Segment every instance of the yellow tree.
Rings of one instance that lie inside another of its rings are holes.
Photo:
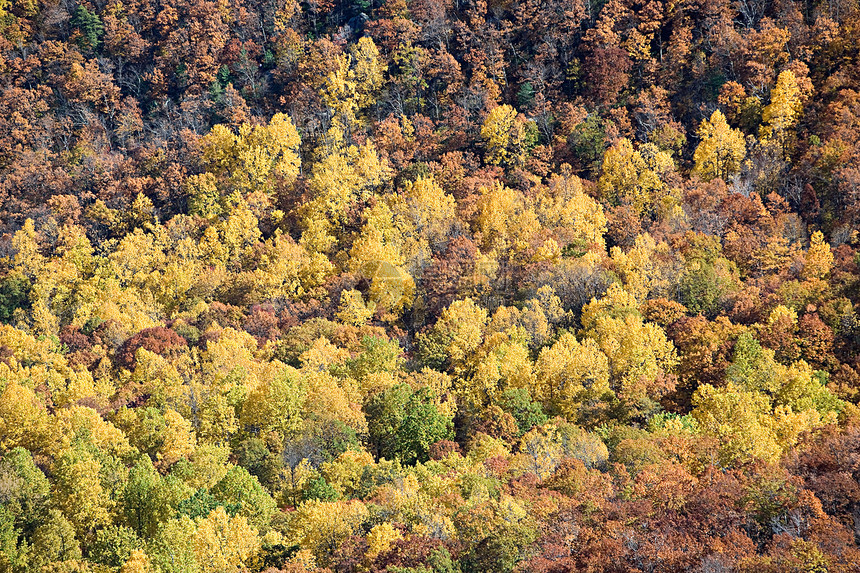
[[[374,460],[372,455],[365,451],[347,450],[331,462],[323,463],[320,469],[327,482],[343,497],[348,499],[357,497],[362,485],[362,478],[367,467],[374,465]]]
[[[431,250],[440,251],[451,236],[453,228],[457,225],[456,202],[452,196],[446,193],[433,177],[419,177],[416,181],[407,183],[402,192],[394,197],[390,203],[396,225],[402,238],[402,245],[401,249],[407,269],[412,272],[423,267],[431,256]]]
[[[63,452],[55,464],[54,473],[56,484],[55,492],[57,505],[72,524],[80,537],[84,538],[97,528],[110,524],[113,505],[108,493],[104,488],[100,480],[101,464],[88,450],[80,446]]]
[[[147,555],[144,551],[137,549],[132,551],[130,557],[125,562],[121,568],[119,573],[148,573],[151,569],[151,563]]]
[[[309,368],[303,368],[304,381],[307,386],[307,398],[301,418],[309,423],[313,421],[324,425],[338,422],[352,429],[358,434],[367,434],[367,422],[361,407],[362,399],[358,384],[350,378],[338,379],[327,372]]]
[[[537,132],[534,122],[529,122],[522,118],[512,106],[506,104],[492,108],[486,118],[481,129],[481,135],[486,147],[485,162],[495,165],[521,165],[525,161],[528,151],[537,142]]]
[[[390,522],[384,522],[373,527],[367,534],[368,548],[366,555],[368,559],[373,560],[380,554],[390,549],[393,542],[402,538],[400,532],[394,528]]]
[[[573,244],[585,252],[593,245],[601,252],[605,247],[604,235],[607,229],[607,222],[602,205],[584,192],[580,178],[570,174],[551,175],[548,185],[539,189],[535,201],[535,212],[542,227],[553,230],[559,242],[564,246]]]
[[[345,53],[336,59],[333,68],[326,77],[320,94],[324,103],[331,111],[335,120],[340,128],[348,130],[355,121],[355,115],[358,110],[358,102],[355,96],[356,88],[356,82],[350,73],[349,58]]]
[[[45,261],[45,257],[40,253],[39,246],[39,238],[35,228],[34,220],[28,218],[25,222],[21,229],[16,232],[12,240],[12,246],[16,254],[12,260],[13,268],[32,279],[36,277]]]
[[[380,60],[380,54],[378,49],[370,36],[362,36],[358,41],[350,47],[350,53],[351,75],[355,82],[355,95],[359,110],[365,109],[375,103],[377,92],[382,88],[384,80],[383,74],[384,65]]]
[[[189,213],[199,215],[206,218],[218,217],[223,211],[221,193],[217,185],[217,180],[214,174],[209,172],[205,172],[198,175],[192,175],[187,178],[185,182],[185,190],[188,198]]]
[[[367,507],[358,500],[328,502],[310,500],[301,504],[291,516],[288,533],[289,540],[304,549],[310,550],[321,565],[327,565],[332,554],[349,536],[357,534],[369,515]]]
[[[771,103],[764,108],[762,116],[762,125],[759,133],[760,139],[764,142],[774,141],[786,153],[793,137],[793,129],[799,118],[802,108],[802,98],[803,94],[797,78],[791,70],[785,70],[779,74],[776,85],[771,92]]]
[[[825,241],[822,232],[817,231],[812,234],[809,249],[806,254],[804,267],[801,273],[802,278],[824,279],[829,275],[833,265],[834,257],[830,247]]]
[[[601,198],[611,204],[629,205],[639,214],[654,210],[669,191],[665,180],[676,168],[669,152],[659,150],[656,145],[649,143],[642,145],[637,151],[628,139],[622,138],[604,153],[603,171],[598,182],[598,192]]]
[[[205,169],[218,177],[228,185],[227,190],[236,190],[243,194],[255,191],[267,193],[272,191],[275,177],[288,184],[293,182],[299,173],[300,159],[298,152],[300,137],[290,118],[282,113],[276,113],[267,125],[242,124],[237,133],[223,124],[216,125],[201,141],[202,154],[201,161]],[[198,203],[207,206],[211,204],[211,187],[200,181],[193,189],[202,195],[192,198],[192,204]]]
[[[363,36],[357,43],[353,44],[348,55],[344,54],[338,57],[332,70],[326,77],[321,89],[321,98],[331,111],[337,127],[349,133],[357,122],[357,115],[376,102],[376,96],[383,83],[383,65],[380,61],[380,54],[372,39],[368,36]]]
[[[374,302],[365,303],[364,299],[359,291],[352,289],[346,289],[341,292],[337,315],[338,319],[347,324],[358,326],[365,324],[373,315],[376,306]]]
[[[801,432],[812,430],[822,424],[821,416],[813,409],[795,412],[789,407],[783,406],[771,407],[771,402],[765,394],[752,390],[744,390],[730,382],[723,388],[717,389],[708,384],[701,385],[693,397],[693,416],[704,434],[718,438],[720,446],[719,455],[721,463],[725,465],[759,459],[774,461],[786,450],[795,445]]]
[[[507,163],[509,158],[509,148],[517,112],[511,105],[501,105],[492,109],[487,116],[481,130],[481,135],[485,142],[487,153],[486,157],[487,163],[499,165]]]
[[[50,441],[47,446],[48,453],[58,458],[66,451],[85,444],[92,452],[92,447],[101,453],[99,460],[103,459],[104,455],[112,456],[120,459],[127,459],[134,451],[123,432],[111,423],[100,416],[98,412],[88,407],[76,405],[58,410],[50,420],[49,435]]]
[[[401,250],[403,239],[394,222],[391,210],[385,203],[381,202],[365,210],[367,221],[351,249],[349,265],[350,269],[361,274],[371,282],[369,297],[372,303],[385,309],[389,315],[386,319],[396,319],[404,309],[410,307],[415,288],[413,278],[402,268],[403,260]]]
[[[520,328],[515,327],[503,332],[496,332],[488,335],[485,341],[468,359],[468,368],[470,375],[461,379],[458,384],[458,397],[467,403],[479,407],[497,403],[505,389],[512,387],[517,388],[530,388],[533,384],[533,366],[529,356],[526,333]]]
[[[565,333],[551,346],[541,350],[535,367],[536,373],[535,384],[532,392],[535,399],[542,401],[550,412],[557,412],[570,421],[584,421],[601,400],[606,400],[612,396],[609,381],[609,365],[607,357],[600,349],[594,340],[588,339],[580,343],[572,333]]]
[[[339,240],[348,238],[339,236],[346,226],[348,210],[356,203],[368,201],[376,190],[389,180],[391,174],[387,162],[380,157],[376,149],[369,141],[360,146],[336,144],[330,149],[320,150],[323,156],[315,163],[308,180],[311,200],[297,208],[303,230],[300,242],[310,253],[331,253]]]
[[[204,519],[199,519],[197,523],[197,532],[194,538],[194,551],[201,573],[223,573],[245,571],[251,568],[254,559],[260,550],[261,544],[256,530],[248,525],[247,519],[240,515],[231,518],[222,507],[218,506]]]
[[[583,308],[581,319],[584,337],[593,339],[608,359],[610,376],[610,386],[629,416],[642,416],[656,407],[659,398],[674,389],[673,371],[678,361],[674,346],[660,327],[655,324],[645,322],[639,311],[637,299],[614,282],[603,299],[594,299]]]
[[[462,372],[466,361],[483,341],[483,332],[488,320],[487,311],[475,303],[471,298],[455,301],[443,311],[440,318],[429,332],[419,334],[417,338],[422,359],[440,370],[451,369],[456,372]]]
[[[245,427],[263,432],[277,432],[284,438],[288,437],[302,426],[301,413],[306,401],[307,390],[299,372],[293,368],[279,363],[278,367],[267,371],[256,387],[252,389],[242,406],[240,421]]]
[[[649,298],[666,294],[674,283],[679,270],[680,262],[672,256],[672,251],[667,243],[663,242],[658,244],[647,232],[636,238],[633,247],[626,252],[618,247],[613,247],[610,253],[614,269],[620,279],[625,291],[634,297],[641,305]]]
[[[24,447],[31,451],[37,451],[47,438],[49,417],[42,403],[31,390],[12,381],[8,381],[0,397],[0,450],[5,452],[18,447]],[[4,376],[5,364],[0,363],[0,376]]]
[[[190,456],[196,444],[191,422],[182,417],[178,412],[168,409],[163,415],[166,423],[162,446],[157,454],[157,460],[160,467],[167,468],[179,460]]]
[[[509,251],[522,252],[528,248],[530,238],[541,229],[535,212],[522,192],[510,188],[501,184],[496,184],[490,187],[482,187],[476,226],[485,249],[505,253]]]
[[[264,300],[284,296],[291,298],[319,297],[322,293],[321,288],[335,267],[324,254],[311,251],[293,240],[289,235],[276,230],[275,234],[261,246],[257,245],[255,251],[257,265],[254,274],[256,289]]]
[[[742,132],[729,126],[723,113],[716,109],[709,119],[704,120],[697,131],[700,141],[694,153],[695,166],[693,170],[706,180],[710,180],[717,177],[727,180],[740,169],[741,163],[746,155],[746,143]]]

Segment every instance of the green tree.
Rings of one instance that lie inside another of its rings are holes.
[[[89,11],[83,4],[78,4],[72,15],[71,21],[71,25],[79,31],[80,35],[78,42],[81,47],[88,51],[95,51],[101,43],[101,39],[104,33],[104,26],[100,17],[94,12]]]
[[[528,390],[523,388],[511,388],[504,391],[501,398],[500,403],[501,408],[506,412],[510,413],[516,421],[521,435],[532,429],[533,427],[542,425],[547,421],[547,417],[543,409],[539,403],[533,400]]]
[[[438,441],[453,438],[453,426],[451,418],[443,415],[438,411],[434,403],[435,397],[427,390],[422,388],[413,394],[406,403],[403,420],[395,435],[396,449],[398,457],[406,464],[413,464],[417,462],[426,462],[429,458],[430,446]]]
[[[155,469],[149,456],[143,455],[129,473],[129,476],[121,496],[121,507],[125,522],[141,539],[149,539],[154,535],[160,524],[170,518],[175,512],[175,507],[170,503],[168,487],[163,483],[163,479]]]
[[[5,454],[0,462],[0,483],[4,484],[0,489],[0,503],[14,518],[14,524],[26,535],[30,535],[35,529],[47,516],[51,485],[44,474],[35,464],[31,453],[25,449],[18,447]]]
[[[80,538],[86,537],[102,526],[110,525],[113,502],[101,482],[102,465],[91,453],[81,446],[63,451],[55,465],[54,476],[56,481],[55,500],[58,506],[73,525]]]
[[[390,459],[397,459],[406,464],[413,464],[419,461],[423,462],[428,460],[430,446],[437,441],[453,438],[453,426],[451,418],[440,414],[434,403],[435,398],[429,390],[423,388],[414,393],[407,384],[400,384],[386,389],[370,399],[366,407],[370,437],[380,456]]]
[[[30,281],[26,277],[19,273],[12,271],[0,280],[0,322],[5,323],[11,323],[15,310],[20,308],[26,311],[30,307],[29,296],[31,285]]]
[[[89,546],[88,558],[97,563],[116,569],[120,568],[129,558],[134,550],[142,546],[142,540],[129,528],[122,526],[111,525],[96,532],[95,540]]]
[[[246,517],[249,525],[259,531],[267,532],[272,515],[277,511],[276,503],[269,493],[262,487],[258,479],[252,475],[244,468],[237,466],[232,466],[227,473],[211,490],[212,495],[221,503],[225,505],[234,504],[238,506],[238,515]]]

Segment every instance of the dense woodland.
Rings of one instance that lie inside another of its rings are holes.
[[[0,0],[0,573],[202,573],[757,572],[844,572],[860,570],[860,234],[860,6],[856,0],[351,0]]]

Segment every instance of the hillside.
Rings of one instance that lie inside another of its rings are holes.
[[[521,0],[271,0],[0,1],[0,573],[282,573],[860,572],[860,4],[854,0]]]

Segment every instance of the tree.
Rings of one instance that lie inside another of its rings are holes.
[[[31,535],[37,526],[42,523],[48,510],[48,503],[50,499],[51,485],[43,473],[35,464],[31,453],[24,448],[18,447],[5,454],[0,462],[0,482],[6,485],[0,488],[0,501],[14,520],[14,526],[20,529],[22,534]]]
[[[485,143],[487,152],[485,157],[486,163],[494,165],[509,165],[520,166],[525,162],[526,156],[537,141],[537,129],[534,123],[524,120],[513,107],[505,104],[493,108],[487,116],[481,129],[481,136]]]
[[[260,483],[256,476],[251,475],[246,469],[239,466],[232,466],[221,480],[212,487],[211,493],[218,502],[224,505],[235,505],[238,509],[238,515],[247,519],[247,524],[256,531],[265,533],[268,529],[272,516],[277,510],[275,501]]]
[[[622,410],[628,416],[642,416],[655,409],[659,399],[674,389],[673,372],[678,361],[674,346],[659,326],[644,322],[634,298],[616,284],[612,284],[603,299],[595,299],[583,308],[581,320],[585,337],[593,340],[608,359],[610,380],[610,387],[621,402]]]
[[[79,541],[76,537],[74,527],[59,510],[51,509],[40,526],[34,532],[32,538],[32,557],[30,562],[31,566],[44,566],[57,561],[73,561],[81,558],[81,550]]]
[[[529,239],[540,229],[536,214],[523,193],[498,183],[489,187],[482,187],[476,226],[486,251],[494,250],[501,255],[512,255],[523,252],[529,247]]]
[[[385,203],[381,202],[365,210],[366,222],[359,237],[354,241],[350,254],[349,267],[371,281],[369,293],[372,302],[390,313],[389,320],[395,319],[406,309],[411,307],[415,286],[412,277],[402,269],[403,259],[401,252],[403,242],[402,237],[393,220],[391,209]]]
[[[391,174],[387,161],[381,157],[372,143],[368,141],[361,145],[344,145],[341,137],[334,139],[329,146],[318,150],[321,157],[313,166],[308,181],[310,200],[296,207],[302,229],[301,243],[310,253],[331,253],[342,238],[345,242],[344,230],[348,221],[348,214],[355,204],[364,205],[378,188],[382,187],[390,178]]]
[[[648,143],[635,150],[628,139],[622,138],[604,153],[602,173],[598,181],[598,191],[602,199],[612,205],[628,205],[639,215],[652,213],[669,190],[666,181],[667,177],[674,172],[675,166],[670,153],[658,149],[654,144]]]
[[[11,380],[0,395],[0,449],[8,451],[20,446],[32,451],[37,451],[47,436],[48,424],[48,418],[44,406],[32,391]]]
[[[716,437],[720,444],[719,458],[723,465],[730,466],[735,463],[749,461],[756,458],[773,461],[782,453],[782,447],[775,427],[780,421],[785,422],[785,417],[778,421],[774,417],[768,398],[760,393],[740,389],[730,382],[725,388],[717,389],[708,384],[700,386],[693,398],[693,415],[704,433]],[[795,423],[801,421],[792,419],[790,423]]]
[[[817,279],[824,279],[830,274],[833,264],[834,258],[829,245],[825,241],[822,231],[817,231],[812,234],[810,242],[810,246],[806,254],[804,267],[801,273],[802,278]]]
[[[0,280],[0,323],[11,323],[16,309],[20,308],[26,310],[30,307],[29,296],[31,285],[30,281],[24,276],[16,272],[11,272]]]
[[[320,565],[328,564],[335,550],[350,536],[358,533],[368,516],[368,509],[358,500],[326,502],[310,500],[299,505],[290,520],[288,535],[288,539],[303,548],[311,551]]]
[[[368,549],[366,556],[370,559],[374,559],[380,554],[389,550],[394,542],[402,538],[400,532],[394,528],[390,522],[384,522],[371,528],[367,535]]]
[[[102,464],[88,451],[84,447],[78,446],[62,453],[56,463],[54,468],[56,483],[56,503],[74,527],[79,537],[86,539],[98,528],[110,524],[113,502],[101,482]]]
[[[584,192],[581,180],[578,177],[564,173],[551,175],[548,185],[539,189],[535,204],[535,212],[540,223],[544,227],[553,231],[563,249],[574,247],[582,251],[587,251],[595,247],[602,251],[605,247],[604,235],[607,229],[607,222],[602,205]]]
[[[612,393],[609,383],[609,362],[594,340],[589,338],[580,343],[572,333],[564,333],[552,346],[542,349],[535,366],[536,374],[536,383],[532,393],[534,397],[542,402],[549,412],[556,412],[570,421],[587,422],[599,410],[598,403],[611,401]]]
[[[703,120],[697,132],[700,141],[694,153],[695,166],[693,170],[707,180],[719,177],[726,180],[739,171],[742,162],[746,155],[746,145],[743,133],[739,130],[731,128],[722,112],[715,110],[709,119]]]
[[[301,379],[299,372],[288,366],[281,365],[278,369],[270,369],[265,377],[249,393],[242,407],[240,419],[241,423],[253,431],[266,433],[273,431],[279,432],[284,439],[302,427],[301,412],[306,402],[307,388]]]
[[[341,293],[337,317],[345,323],[360,326],[366,323],[373,316],[376,306],[374,302],[366,303],[365,302],[360,292],[354,289],[345,289]]]
[[[161,477],[156,471],[149,456],[143,455],[130,471],[127,481],[120,497],[122,514],[126,523],[136,534],[139,539],[148,539],[153,537],[161,524],[169,519],[175,510],[172,506],[168,490]]]
[[[479,306],[472,299],[468,298],[463,300],[454,301],[442,314],[436,324],[427,332],[418,335],[418,342],[422,360],[430,366],[443,370],[456,370],[461,369],[468,356],[479,346],[483,339],[483,330],[488,320],[487,311]]]
[[[453,438],[453,427],[451,418],[440,414],[433,402],[433,397],[427,389],[422,389],[414,393],[408,385],[401,384],[384,390],[372,398],[366,406],[371,440],[380,456],[389,459],[398,459],[408,465],[429,460],[430,446],[440,440]]]
[[[426,462],[429,458],[430,447],[438,441],[453,438],[453,426],[451,418],[441,414],[433,403],[433,396],[424,388],[413,394],[406,404],[403,420],[395,435],[396,450],[399,458],[406,464],[412,464],[416,462]]]
[[[104,33],[104,26],[101,19],[98,15],[90,11],[84,5],[80,4],[76,7],[70,23],[80,32],[79,43],[81,47],[89,51],[95,51],[99,45],[101,37]]]
[[[771,103],[764,108],[762,115],[762,125],[759,131],[759,137],[764,142],[773,141],[779,146],[784,155],[788,152],[793,136],[793,129],[799,118],[802,108],[802,92],[797,78],[791,70],[785,70],[779,74],[776,85],[771,92]]]
[[[143,348],[158,355],[165,355],[172,349],[176,349],[187,345],[186,341],[174,331],[163,327],[158,326],[142,330],[124,342],[117,352],[117,360],[120,365],[130,369],[134,367],[135,356],[138,349]]]
[[[131,553],[129,557],[125,562],[120,569],[120,573],[148,573],[151,569],[151,561],[145,552],[139,549],[135,549]]]
[[[322,99],[329,108],[338,127],[348,131],[354,128],[357,123],[357,115],[375,103],[379,91],[383,84],[383,66],[380,60],[380,53],[372,38],[364,36],[351,46],[350,53],[342,55],[335,61],[334,69],[327,75],[320,94]]]
[[[402,238],[401,252],[409,270],[413,272],[425,264],[431,253],[441,251],[451,238],[452,231],[457,228],[456,202],[452,196],[446,193],[434,178],[420,177],[413,182],[408,183],[400,194],[393,198],[392,207],[396,225]]]
[[[206,518],[197,520],[197,530],[193,540],[193,548],[201,573],[218,573],[243,571],[250,568],[261,547],[260,540],[255,529],[249,526],[246,518],[241,515],[230,517],[220,505],[212,511]]]
[[[89,558],[97,563],[117,570],[128,560],[132,553],[141,545],[141,541],[130,528],[122,526],[111,525],[97,531],[94,540],[89,546]]]
[[[513,417],[517,424],[520,436],[536,426],[540,426],[547,421],[547,417],[540,404],[532,399],[532,397],[527,389],[520,389],[512,388],[505,391],[500,402],[502,409]]]
[[[727,297],[740,286],[740,282],[736,265],[724,257],[717,237],[698,235],[687,235],[690,240],[688,247],[684,251],[684,268],[680,283],[681,302],[692,312],[700,312],[710,316],[718,314],[725,302]]]
[[[244,194],[254,191],[272,193],[276,179],[290,185],[299,174],[300,160],[298,153],[300,137],[291,119],[283,113],[276,113],[266,125],[253,125],[243,122],[237,133],[223,124],[216,125],[201,141],[201,162],[205,169],[219,178],[228,186],[222,191],[226,196],[232,189]],[[211,205],[211,188],[199,186],[194,200],[201,204]]]
[[[511,459],[512,464],[519,469],[533,473],[543,480],[551,476],[565,459],[572,458],[579,460],[588,468],[599,467],[608,461],[609,453],[607,447],[599,437],[563,420],[555,419],[540,427],[536,427],[522,437],[519,444],[519,453]]]
[[[162,525],[149,545],[149,553],[152,565],[159,570],[169,573],[196,573],[199,569],[195,547],[195,542],[197,538],[197,531],[194,521],[184,514],[176,518],[172,519]]]

